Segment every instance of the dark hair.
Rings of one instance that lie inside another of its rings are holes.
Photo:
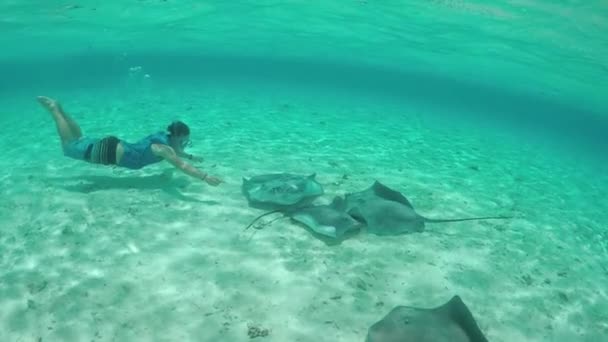
[[[190,130],[188,126],[184,123],[180,121],[174,121],[169,125],[167,129],[171,136],[183,136],[188,135],[190,134]]]

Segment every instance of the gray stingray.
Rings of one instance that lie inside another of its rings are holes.
[[[366,342],[487,342],[486,338],[476,322],[471,312],[458,295],[454,296],[450,301],[438,307],[427,309],[403,306],[397,306],[381,320],[372,325],[368,331]]]
[[[322,185],[315,180],[316,173],[306,176],[284,173],[277,173],[275,174],[268,174],[251,177],[250,179],[243,178],[242,190],[248,201],[251,207],[262,209],[278,209],[304,205],[310,203],[317,197],[324,193]]]
[[[280,212],[291,219],[304,225],[317,234],[334,239],[340,239],[349,233],[358,231],[362,228],[363,224],[346,213],[344,199],[336,196],[330,205],[311,205],[297,206],[273,210],[262,214],[257,217],[248,225],[246,229],[252,226],[256,221],[265,216],[275,213]]]
[[[346,195],[345,197],[347,213],[357,220],[365,224],[368,232],[378,235],[396,235],[423,231],[426,223],[454,222],[461,221],[496,219],[505,219],[510,218],[501,216],[448,219],[435,219],[427,218],[416,213],[412,205],[406,197],[399,192],[391,189],[376,180],[373,185],[367,189],[363,191]]]

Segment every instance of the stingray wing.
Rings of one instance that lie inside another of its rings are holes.
[[[366,342],[487,342],[486,338],[479,329],[471,313],[458,296],[454,296],[450,301],[438,307],[429,309],[403,306],[397,306],[384,317],[369,328]]]
[[[370,189],[377,196],[387,200],[401,203],[413,209],[413,207],[409,200],[405,196],[399,192],[390,188],[376,180]]]
[[[249,202],[250,206],[268,209],[293,206],[303,204],[323,194],[323,187],[315,179],[314,175],[303,176],[284,173],[275,173],[255,176],[248,179],[243,178],[242,190]]]
[[[337,210],[331,205],[320,205],[295,210],[290,216],[296,221],[305,225],[316,233],[333,238],[340,239],[348,232],[360,229],[361,224],[343,211]]]

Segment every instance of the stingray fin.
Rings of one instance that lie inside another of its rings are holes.
[[[343,197],[337,196],[336,196],[331,203],[330,206],[331,207],[339,211],[345,211],[346,209],[346,201]]]
[[[376,180],[371,188],[374,193],[378,196],[385,199],[403,204],[413,209],[413,206],[405,196],[399,192],[391,189],[385,185]]]
[[[369,224],[368,223],[365,218],[360,212],[359,208],[357,207],[353,207],[346,213],[350,216],[355,220],[361,224],[365,225]]]
[[[469,338],[471,342],[487,342],[487,339],[482,332],[477,323],[473,315],[466,305],[458,295],[454,295],[451,300],[435,309],[436,310],[447,316],[453,321],[457,323],[463,331]]]

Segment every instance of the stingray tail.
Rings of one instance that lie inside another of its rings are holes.
[[[424,219],[426,223],[438,223],[453,222],[468,221],[485,220],[506,219],[510,219],[514,217],[504,216],[489,216],[487,217],[474,217],[470,218],[450,219],[434,219],[424,218]]]
[[[262,214],[253,219],[251,222],[243,231],[245,231],[255,224],[257,221],[266,216],[279,212],[284,211],[281,209],[276,209]]]

